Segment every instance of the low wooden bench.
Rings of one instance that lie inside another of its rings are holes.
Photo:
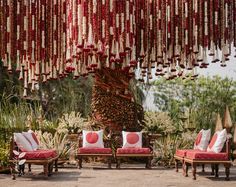
[[[55,172],[59,171],[58,170],[57,164],[58,158],[58,156],[53,157],[40,159],[26,159],[25,164],[28,164],[28,171],[31,172],[31,166],[32,164],[37,165],[43,165],[43,169],[45,177],[48,178],[48,176],[51,176],[53,171],[53,166],[55,163]],[[11,173],[13,181],[14,180],[16,179],[15,173],[16,175],[15,166],[15,162],[13,150],[15,150],[19,152],[19,150],[14,140],[13,135],[12,138],[10,148],[10,156],[9,160]],[[19,172],[23,172],[24,175],[24,166],[22,170],[22,171]],[[26,154],[28,153],[27,151]]]
[[[109,168],[111,168],[111,165],[113,157],[111,146],[111,141],[108,137],[108,139],[104,139],[104,144],[105,148],[83,148],[82,145],[83,141],[82,136],[82,134],[79,134],[79,146],[77,156],[77,160],[79,169],[83,168],[82,167],[82,163],[84,158],[91,158],[98,157],[102,157],[107,159],[108,167]]]
[[[118,133],[119,134],[113,134],[113,141],[116,141],[117,145],[116,145],[117,147],[115,155],[116,161],[117,163],[116,168],[120,169],[121,160],[125,158],[131,158],[129,157],[138,158],[142,158],[146,159],[146,163],[145,167],[147,168],[151,168],[151,162],[153,158],[153,144],[156,139],[162,135],[150,135],[143,133],[143,137],[142,135],[143,141],[143,148],[121,148],[122,142],[122,135]]]
[[[185,158],[184,156],[184,168],[185,176],[188,176],[188,167],[190,166],[192,167],[192,171],[193,179],[196,180],[196,169],[198,165],[212,164],[213,173],[215,173],[215,177],[218,177],[218,173],[219,165],[220,164],[224,165],[225,168],[226,180],[229,180],[230,169],[231,165],[230,154],[230,141],[231,140],[227,139],[225,145],[225,147],[221,153],[216,153],[200,152],[199,154],[205,155],[206,158],[202,158],[201,159],[197,158],[190,158],[190,155],[188,155],[188,152]],[[211,156],[214,158],[207,158],[207,157],[208,155],[207,154],[213,154]],[[198,152],[192,152],[194,154]],[[218,157],[220,158],[216,158],[216,156]]]

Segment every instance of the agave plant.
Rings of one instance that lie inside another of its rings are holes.
[[[40,148],[43,149],[55,149],[59,157],[59,158],[63,160],[68,158],[70,151],[74,149],[76,145],[76,143],[72,142],[69,141],[68,137],[68,133],[66,129],[64,130],[59,128],[59,129],[57,128],[55,133],[54,134],[47,132],[42,133],[42,131],[36,131],[38,137],[40,142]]]

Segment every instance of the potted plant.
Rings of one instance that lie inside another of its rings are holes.
[[[71,134],[76,134],[84,128],[85,120],[86,119],[82,118],[81,113],[77,113],[74,111],[73,111],[70,113],[62,114],[64,115],[60,118],[59,119],[59,126],[60,128],[64,128],[68,129],[68,133]]]

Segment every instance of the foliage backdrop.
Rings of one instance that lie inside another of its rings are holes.
[[[175,123],[179,123],[182,121],[184,121],[188,127],[193,127],[198,129],[205,128],[210,128],[214,130],[216,118],[218,112],[223,118],[225,109],[228,104],[231,113],[232,121],[236,121],[236,81],[227,78],[223,78],[216,76],[211,78],[209,77],[201,77],[193,81],[189,80],[176,79],[168,81],[161,79],[154,82],[155,92],[155,103],[158,109],[158,110],[168,112],[171,118]]]

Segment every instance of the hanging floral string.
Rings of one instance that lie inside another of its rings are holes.
[[[72,73],[74,78],[96,73],[97,69],[108,68],[123,72],[133,78],[135,67],[140,70],[136,77],[143,82],[157,76],[164,76],[168,79],[179,77],[185,78],[189,73],[192,79],[197,76],[197,67],[204,68],[208,67],[210,57],[213,63],[221,61],[221,66],[226,66],[228,61],[232,46],[236,47],[236,0],[151,0],[147,1],[123,0],[90,0],[67,1],[63,0],[0,0],[0,57],[4,65],[10,73],[15,68],[19,75],[19,79],[24,81],[24,96],[30,90],[35,91],[35,85],[41,80],[45,82],[51,79],[63,78]]]

